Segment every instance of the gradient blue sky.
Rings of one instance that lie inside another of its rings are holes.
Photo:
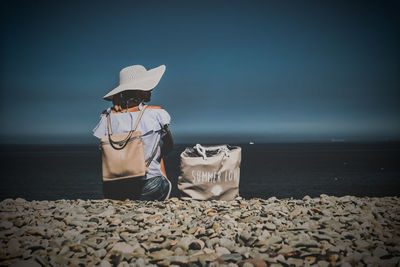
[[[0,80],[2,143],[33,143],[40,142],[73,143],[97,142],[90,132],[97,123],[100,112],[110,105],[101,97],[118,85],[119,71],[125,66],[137,64],[150,68],[165,64],[167,69],[153,95],[152,104],[163,106],[172,116],[171,128],[178,142],[234,141],[328,141],[332,138],[350,140],[391,140],[400,138],[400,18],[400,3],[396,1],[244,1],[3,1],[1,11]]]

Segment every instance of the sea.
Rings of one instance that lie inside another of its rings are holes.
[[[374,142],[364,143],[331,142],[327,143],[296,143],[232,144],[242,147],[242,159],[240,171],[239,195],[244,198],[302,198],[307,195],[311,197],[317,197],[323,194],[338,196],[350,195],[368,197],[400,196],[400,142]],[[28,200],[87,199],[102,199],[101,158],[99,149],[97,145],[0,145],[1,168],[0,189],[0,200],[8,198],[23,198]],[[185,148],[194,146],[194,144],[178,144],[165,160],[167,174],[173,185],[172,196],[178,196],[177,181],[180,171],[180,154]]]

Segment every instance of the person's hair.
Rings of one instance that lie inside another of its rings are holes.
[[[134,104],[133,106],[137,105],[144,101],[145,99],[145,91],[137,90],[128,90],[117,94],[113,96],[113,100],[112,101],[113,105],[113,109],[116,111],[120,111],[129,107],[129,105]]]

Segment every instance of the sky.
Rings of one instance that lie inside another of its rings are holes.
[[[154,91],[151,104],[162,106],[172,117],[170,128],[177,143],[219,142],[342,141],[376,141],[399,140],[400,134],[400,3],[395,1],[134,1],[22,1],[1,1],[0,43],[0,114],[1,124],[0,143],[97,143],[91,132],[97,123],[101,112],[111,104],[101,98],[119,84],[119,70],[127,66],[139,64],[149,69],[164,64],[167,70]]]

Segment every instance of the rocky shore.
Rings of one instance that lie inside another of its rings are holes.
[[[0,265],[27,266],[201,266],[399,266],[400,254],[400,197],[368,198],[361,198],[349,196],[339,197],[322,195],[316,198],[305,197],[301,199],[253,199],[247,200],[239,198],[233,201],[184,201],[173,198],[163,202],[154,202],[98,200],[27,201],[23,199],[7,199],[0,202]]]

